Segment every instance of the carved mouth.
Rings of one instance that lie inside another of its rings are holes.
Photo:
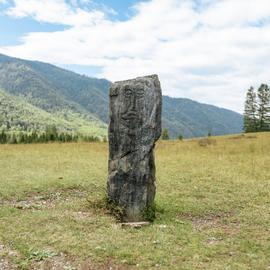
[[[122,119],[127,120],[134,119],[138,118],[137,112],[131,111],[122,115]]]

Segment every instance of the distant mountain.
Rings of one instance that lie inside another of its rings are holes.
[[[106,136],[106,125],[102,124],[98,121],[93,121],[84,117],[71,111],[65,111],[52,113],[44,110],[29,103],[20,97],[14,96],[5,92],[0,89],[0,130],[2,126],[6,129],[13,131],[21,131],[38,130],[43,131],[49,126],[56,126],[60,131],[64,131],[71,132],[76,131],[83,134],[91,134],[97,136]]]
[[[43,129],[47,125],[56,124],[60,130],[83,132],[98,135],[104,135],[107,133],[108,111],[108,92],[110,83],[108,80],[92,78],[59,68],[53,65],[36,61],[30,61],[14,58],[0,54],[0,126],[17,130]],[[163,127],[168,128],[171,136],[175,137],[179,134],[188,137],[205,136],[210,129],[213,135],[220,135],[241,132],[242,126],[242,116],[232,111],[209,105],[199,103],[188,99],[176,98],[172,98],[165,96],[163,98]]]
[[[209,131],[213,135],[218,135],[233,134],[242,132],[242,124],[243,122],[242,115],[227,109],[219,108],[215,106],[204,104],[189,99],[179,98],[171,98],[167,96],[163,96],[163,126],[169,129],[170,133],[174,136],[176,136],[180,133],[186,137],[198,137],[207,135]]]
[[[70,72],[56,67],[52,65],[40,62],[28,61],[9,57],[4,55],[0,55],[0,87],[3,99],[3,90],[8,95],[10,103],[17,104],[18,96],[27,108],[31,108],[32,111],[40,111],[39,115],[46,114],[48,125],[55,122],[58,127],[64,131],[74,131],[103,136],[107,134],[107,125],[103,119],[107,120],[106,117],[107,113],[103,111],[101,104],[106,108],[108,101],[107,94],[103,93],[108,88],[109,82],[104,80],[93,79]],[[18,118],[24,118],[25,122],[30,124],[21,126],[16,125],[16,129],[21,130],[27,130],[31,129],[33,125],[43,129],[46,123],[43,118],[40,118],[40,124],[36,125],[39,121],[37,118],[33,123],[29,113],[23,112],[17,114]],[[14,118],[14,111],[10,110],[5,113],[7,118]],[[3,108],[3,101],[0,105],[3,111],[8,109]],[[9,124],[13,127],[14,121]],[[6,126],[2,121],[2,125]]]

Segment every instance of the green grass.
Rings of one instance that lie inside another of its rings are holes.
[[[5,245],[0,254],[12,265],[24,269],[39,269],[41,264],[48,264],[47,269],[60,262],[62,269],[108,269],[110,265],[114,269],[156,269],[270,269],[270,134],[258,134],[255,136],[232,136],[213,138],[217,143],[200,146],[197,140],[158,142],[156,149],[157,181],[157,217],[153,224],[141,229],[122,229],[103,206],[107,174],[107,161],[108,151],[106,143],[27,145],[0,145],[0,246]]]

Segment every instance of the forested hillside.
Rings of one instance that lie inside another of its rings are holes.
[[[220,135],[238,133],[242,132],[242,116],[232,111],[214,106],[200,103],[189,99],[179,98],[171,98],[167,96],[163,96],[163,126],[169,129],[170,134],[176,136],[180,134],[186,137],[193,137],[204,136],[208,134],[209,132],[213,135]]]
[[[62,92],[67,92],[65,86],[58,86],[54,81],[64,84],[65,78],[58,76],[58,73],[53,71],[54,69],[59,71],[59,74],[67,72],[66,80],[70,78],[73,74],[81,79],[84,77],[71,72],[60,69],[48,64],[41,63],[22,60],[0,55],[0,72],[1,104],[1,110],[6,112],[1,124],[15,130],[29,131],[34,127],[38,129],[43,129],[47,125],[55,124],[61,130],[88,133],[102,136],[106,134],[107,124],[98,118],[100,117],[86,109],[80,104],[76,102],[76,95],[80,95],[76,89],[80,89],[79,80],[77,80],[77,88],[73,88],[74,92],[73,96],[65,96]],[[9,106],[4,106],[4,102],[9,104]],[[24,124],[18,125],[18,121]],[[54,79],[50,80],[49,75]],[[52,72],[51,76],[49,70]],[[9,124],[3,124],[5,122]]]
[[[0,126],[11,129],[30,130],[34,127],[38,129],[43,129],[46,124],[55,124],[57,127],[66,131],[78,131],[103,136],[107,133],[108,113],[108,105],[109,101],[108,94],[110,82],[108,80],[92,78],[59,68],[50,64],[34,61],[23,60],[6,56],[0,54],[0,87],[1,91],[0,95],[1,99],[0,108],[1,111]],[[172,98],[165,96],[163,98],[163,127],[168,128],[171,137],[176,137],[180,134],[186,137],[206,136],[209,131],[214,135],[218,135],[234,133],[239,133],[242,129],[242,117],[240,114],[213,106],[199,103],[188,99],[176,98]]]

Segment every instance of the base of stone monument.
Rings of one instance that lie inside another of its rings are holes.
[[[121,227],[124,228],[139,228],[150,225],[150,222],[128,222],[126,223],[121,223]]]

